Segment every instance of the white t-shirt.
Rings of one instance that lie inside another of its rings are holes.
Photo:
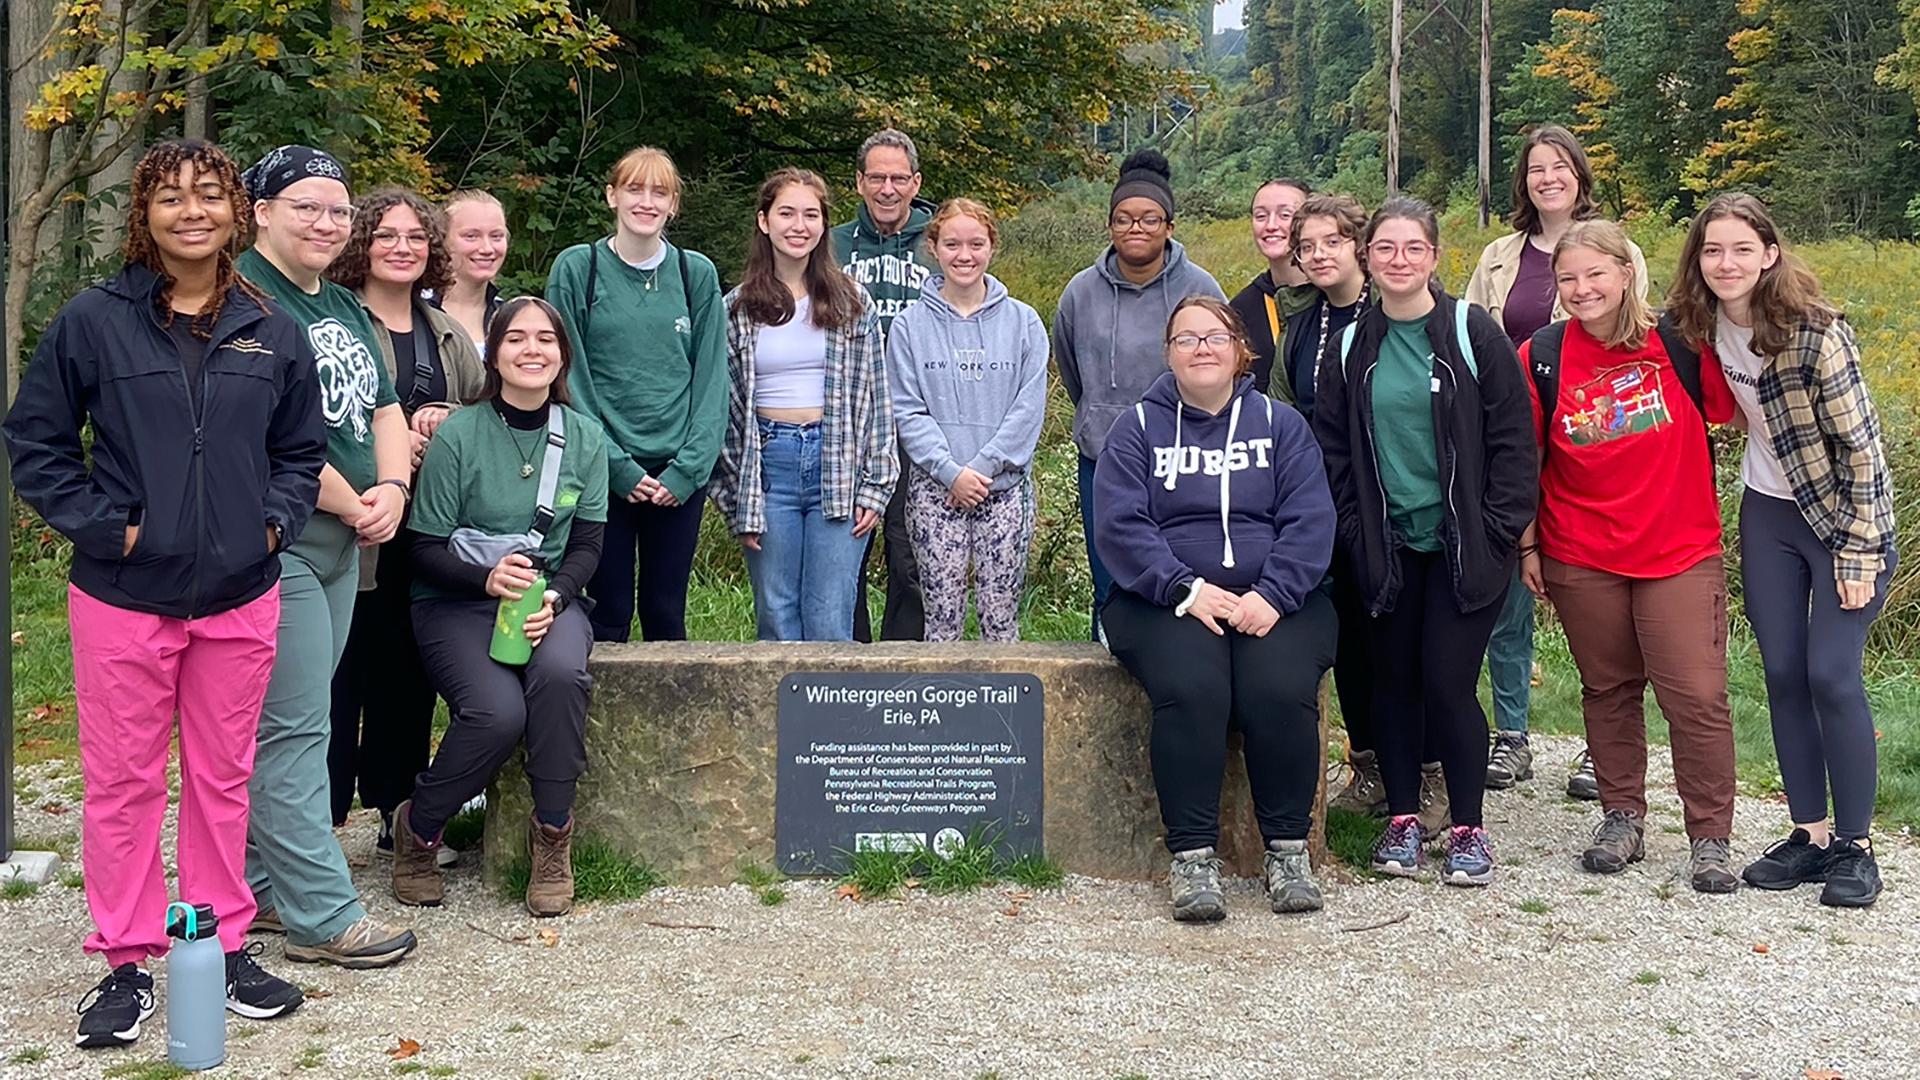
[[[794,316],[781,326],[762,325],[756,329],[754,407],[776,409],[816,409],[824,407],[824,386],[826,370],[826,330],[811,323],[809,297],[796,298]]]
[[[1738,405],[1746,419],[1748,435],[1741,470],[1742,483],[1763,495],[1789,500],[1795,497],[1784,470],[1772,446],[1762,405],[1759,400],[1759,376],[1766,362],[1752,350],[1753,329],[1734,324],[1724,313],[1719,314],[1714,350]]]

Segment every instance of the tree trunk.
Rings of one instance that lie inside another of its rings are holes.
[[[210,139],[209,106],[209,90],[207,80],[203,75],[189,81],[186,92],[187,98],[183,119],[183,133],[186,138],[206,140]],[[196,21],[189,31],[189,45],[193,48],[204,48],[209,42],[209,18]]]
[[[350,44],[346,59],[349,84],[357,82],[363,68],[365,9],[364,0],[331,0],[332,21],[336,29],[344,30]],[[329,149],[349,160],[353,155],[353,141],[360,128],[346,95],[335,95],[332,99],[330,125],[333,135]]]
[[[1479,227],[1485,229],[1490,223],[1491,147],[1491,0],[1481,0],[1480,19],[1480,72],[1478,130],[1478,183]]]
[[[58,29],[67,25],[65,5],[50,3],[8,4],[10,93],[13,111],[9,118],[9,189],[15,202],[12,211],[17,213],[18,201],[38,185],[39,175],[30,171],[28,142],[33,136],[19,120],[27,107],[38,99],[40,86],[55,77],[62,68],[51,52],[59,38]],[[61,221],[55,221],[51,228],[36,229],[30,256],[42,254],[57,246],[61,238]],[[63,131],[49,152],[66,151],[72,135]],[[16,224],[12,237],[14,251],[21,249],[23,237]],[[13,308],[9,305],[9,333],[13,333]]]
[[[133,142],[103,170],[87,180],[88,198],[85,205],[86,234],[94,261],[109,259],[118,249],[132,175],[142,133],[137,130]],[[103,0],[101,12],[104,27],[125,22],[116,33],[109,31],[110,39],[100,61],[110,74],[109,92],[114,94],[138,92],[144,81],[143,73],[124,66],[124,42],[144,29],[148,8],[141,4],[128,5],[127,0]],[[119,140],[127,127],[144,128],[144,116],[127,126],[112,119],[101,125],[90,152],[95,153]]]
[[[1386,184],[1389,195],[1399,194],[1401,74],[1401,53],[1403,18],[1403,0],[1392,0],[1391,10],[1388,121],[1386,156]]]

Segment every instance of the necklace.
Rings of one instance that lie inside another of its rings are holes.
[[[533,451],[525,451],[521,450],[520,436],[495,409],[495,414],[508,434],[516,452],[522,458],[522,464],[518,475],[523,478],[531,477],[535,471],[532,461],[534,454],[538,452],[540,443],[536,443]]]
[[[1318,369],[1328,341],[1332,306],[1330,300],[1323,293],[1320,310],[1318,343],[1313,356],[1312,378],[1317,385]],[[1355,306],[1365,305],[1370,288],[1370,283],[1364,283]]]

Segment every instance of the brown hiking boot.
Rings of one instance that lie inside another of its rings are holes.
[[[571,817],[564,828],[555,828],[539,821],[536,816],[530,823],[530,841],[531,871],[525,900],[528,911],[536,917],[551,917],[567,914],[572,907],[574,886],[570,854],[570,847],[574,826]]]
[[[393,835],[394,849],[391,870],[391,886],[395,898],[403,904],[411,906],[439,906],[444,900],[444,878],[436,862],[438,844],[429,844],[416,835],[410,824],[410,798],[395,810]]]
[[[1386,791],[1375,751],[1350,751],[1348,763],[1351,775],[1345,787],[1329,798],[1327,807],[1366,816],[1383,817],[1387,809]]]
[[[418,945],[413,931],[391,925],[367,915],[332,938],[313,945],[302,945],[289,940],[284,949],[287,960],[302,963],[329,963],[352,969],[365,969],[385,967],[398,963]]]
[[[1419,791],[1418,816],[1423,833],[1429,843],[1441,843],[1445,841],[1445,834],[1453,825],[1450,810],[1450,800],[1441,763],[1435,762],[1421,765],[1421,783]]]
[[[1699,892],[1719,894],[1730,893],[1736,890],[1739,880],[1730,867],[1730,844],[1727,838],[1695,838],[1690,841],[1690,873],[1692,889]]]
[[[1629,810],[1616,809],[1606,811],[1602,821],[1593,834],[1591,845],[1582,853],[1581,865],[1590,872],[1606,874],[1621,872],[1631,863],[1644,859],[1644,823],[1637,813]]]

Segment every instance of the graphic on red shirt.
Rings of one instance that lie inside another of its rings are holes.
[[[1571,389],[1571,401],[1560,416],[1564,433],[1574,446],[1590,446],[1656,429],[1672,421],[1663,389],[1659,369],[1652,364],[1635,362],[1602,369],[1591,379]]]

